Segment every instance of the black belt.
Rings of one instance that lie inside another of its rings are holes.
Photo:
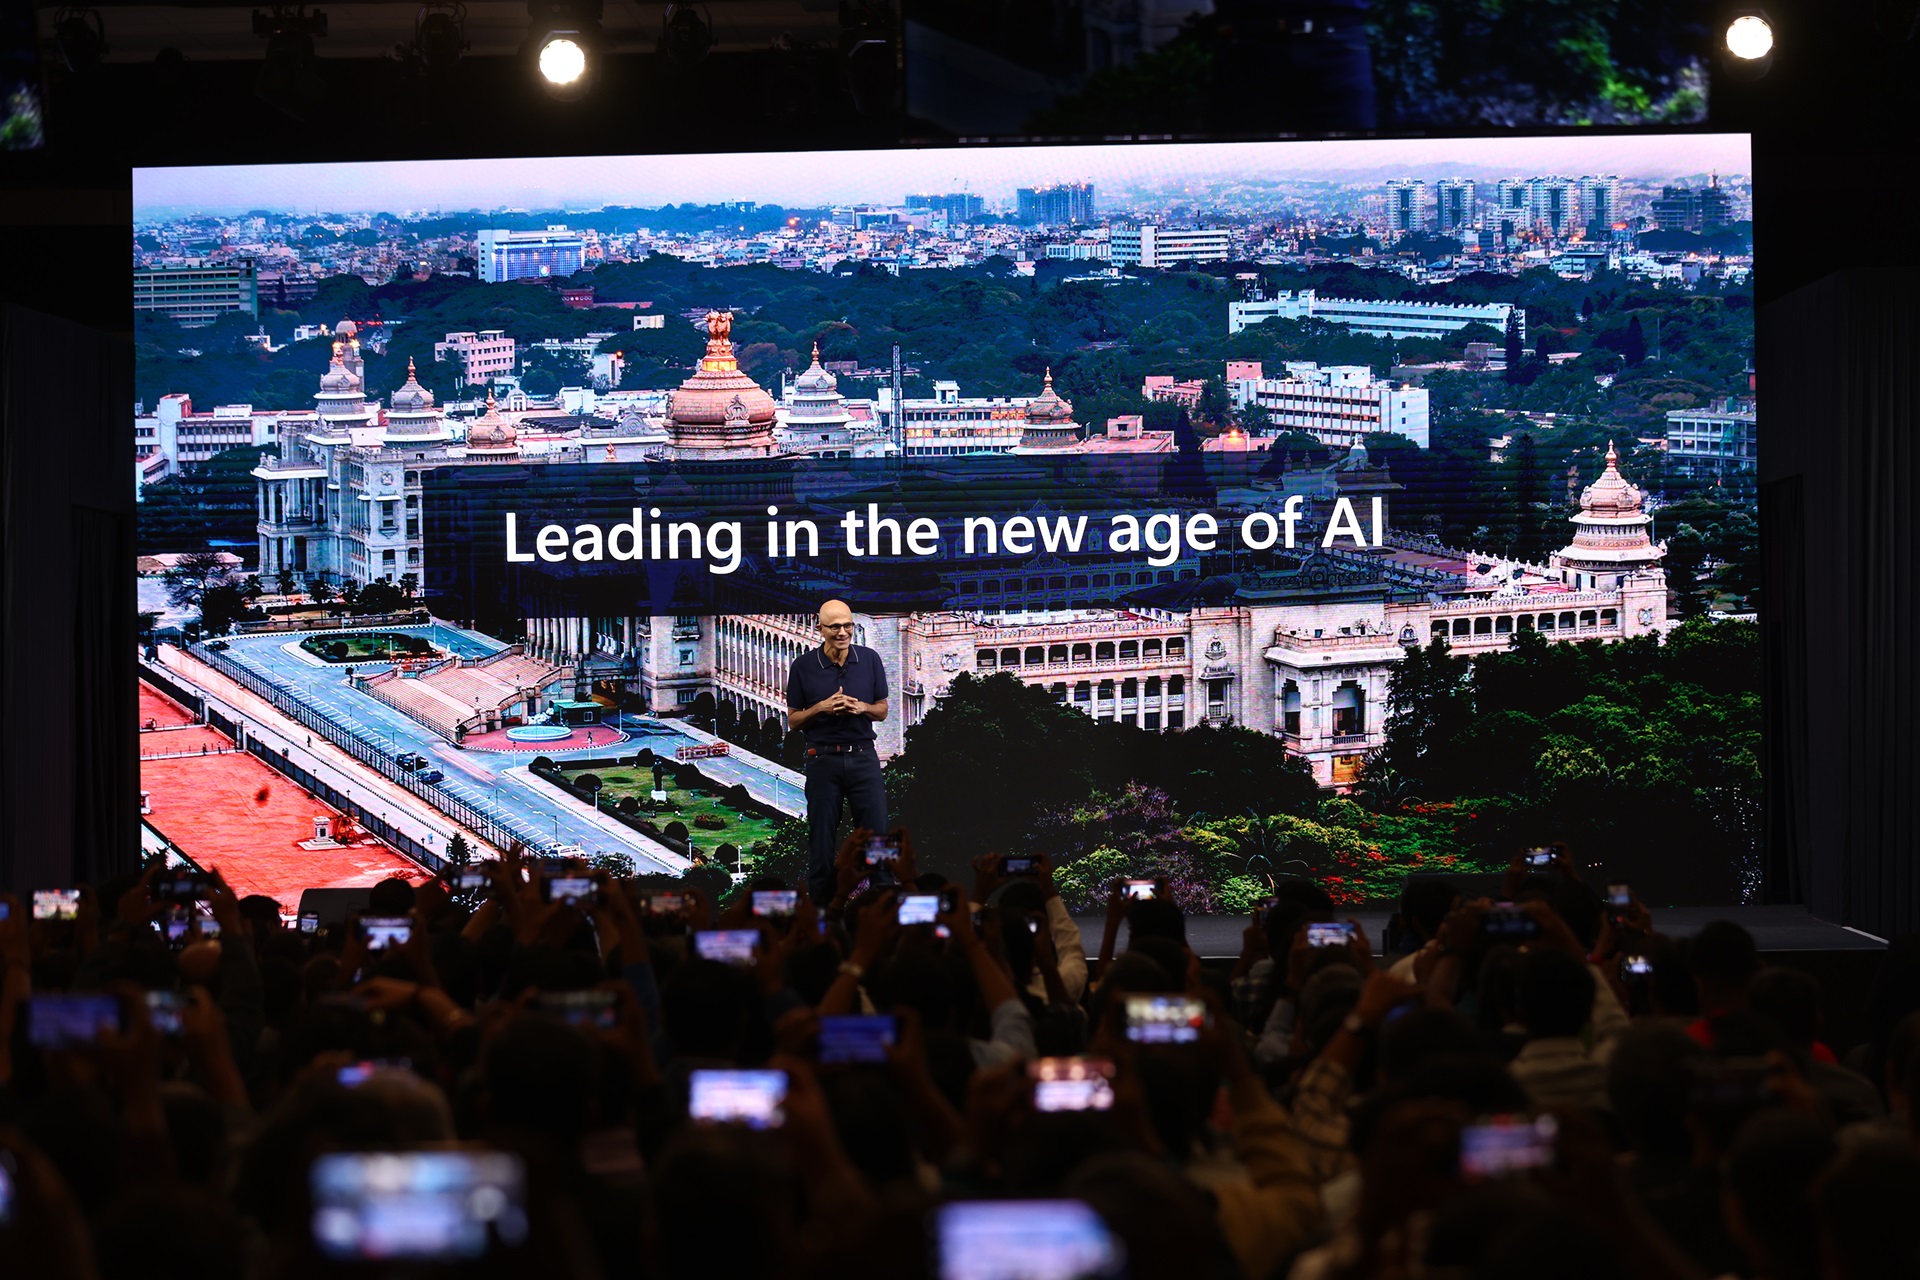
[[[869,752],[873,750],[873,744],[869,742],[855,743],[828,744],[806,747],[806,756],[811,757],[825,755],[853,754],[859,752]]]

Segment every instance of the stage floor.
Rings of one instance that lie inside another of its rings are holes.
[[[1731,920],[1752,932],[1760,953],[1792,952],[1883,951],[1884,941],[1815,918],[1802,906],[1728,907],[1663,908],[1653,912],[1656,931],[1673,936],[1687,936],[1713,920]],[[1188,942],[1203,960],[1231,959],[1238,956],[1247,916],[1192,916],[1186,922]],[[1376,909],[1352,912],[1377,950],[1389,911]],[[1089,954],[1097,952],[1105,922],[1101,916],[1076,916]],[[1120,946],[1124,950],[1126,934],[1123,927]]]

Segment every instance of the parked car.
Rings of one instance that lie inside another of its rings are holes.
[[[445,776],[444,772],[438,769],[430,769],[416,775],[422,781],[429,784],[435,784],[444,780]]]
[[[210,650],[215,651],[225,651],[231,648],[230,643],[224,640],[215,639],[209,642],[206,647]]]
[[[424,755],[416,753],[401,753],[397,758],[396,763],[402,768],[410,771],[428,767],[430,762]]]

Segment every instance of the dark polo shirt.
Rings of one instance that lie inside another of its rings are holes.
[[[865,703],[875,703],[888,698],[888,687],[882,663],[875,650],[854,644],[849,649],[844,665],[837,665],[826,657],[823,645],[802,654],[791,664],[787,688],[789,710],[802,711],[841,691]],[[840,713],[818,715],[802,726],[807,745],[816,746],[873,741],[877,737],[871,720],[863,715]]]

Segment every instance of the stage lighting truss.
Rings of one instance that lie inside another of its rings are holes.
[[[595,79],[605,43],[600,26],[602,7],[600,0],[529,0],[530,28],[527,49],[535,77],[550,96],[564,100],[577,99],[586,93]]]
[[[672,3],[664,9],[658,50],[676,64],[688,66],[702,62],[715,44],[713,19],[705,4]]]
[[[1776,34],[1773,22],[1764,11],[1756,9],[1740,9],[1729,14],[1722,41],[1723,61],[1730,73],[1744,79],[1757,79],[1770,69],[1775,50]]]
[[[53,28],[53,41],[62,61],[71,72],[82,73],[98,65],[109,49],[104,37],[103,21],[97,10],[77,7],[64,7],[57,12]]]
[[[403,59],[431,75],[443,74],[459,62],[469,48],[466,6],[456,0],[438,0],[422,6],[416,18],[414,38],[410,46],[405,47]]]

